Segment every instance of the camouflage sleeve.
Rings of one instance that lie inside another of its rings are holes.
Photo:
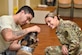
[[[62,29],[58,30],[56,32],[58,39],[62,45],[66,44],[64,45],[68,44],[68,43],[64,36],[64,31],[63,33]]]
[[[70,28],[65,28],[66,38],[69,43],[69,47],[68,51],[69,49],[69,54],[75,54],[75,53],[79,47],[79,40],[78,36],[75,31]]]

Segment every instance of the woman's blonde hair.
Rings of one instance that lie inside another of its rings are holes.
[[[60,16],[59,16],[52,12],[48,13],[45,17],[46,20],[47,17],[51,17],[54,18],[54,16],[57,16],[58,20],[60,20]]]

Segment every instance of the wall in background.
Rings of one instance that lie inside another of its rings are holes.
[[[0,0],[0,16],[3,15],[7,15],[8,13],[8,0]]]
[[[42,2],[39,0],[30,0],[30,5],[33,9],[34,8],[39,5],[37,4],[40,4]]]
[[[8,15],[9,14],[10,15],[15,14],[13,13],[17,11],[17,9],[18,9],[24,5],[30,5],[31,8],[33,8],[39,5],[37,4],[40,4],[40,0],[30,0],[28,1],[30,2],[25,2],[29,0],[1,0],[0,0],[0,16],[3,15]],[[25,4],[28,3],[30,4]],[[10,1],[10,2],[9,3],[9,1]],[[14,10],[15,10],[16,11],[14,11]]]
[[[26,5],[30,6],[32,8],[37,7],[35,6],[39,6],[37,5],[41,3],[40,0],[18,0],[18,4],[19,8],[24,5]],[[27,3],[28,4],[26,4],[26,3]]]
[[[18,4],[19,8],[25,5],[26,5],[26,0],[18,0]]]

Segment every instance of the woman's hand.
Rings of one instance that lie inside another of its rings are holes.
[[[63,45],[62,47],[62,51],[63,55],[68,55],[68,50],[66,46],[67,45]]]

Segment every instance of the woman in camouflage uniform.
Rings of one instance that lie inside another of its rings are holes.
[[[45,55],[82,55],[82,42],[81,44],[82,40],[81,42],[82,38],[82,33],[81,29],[77,24],[73,22],[68,20],[65,20],[61,19],[58,15],[57,17],[54,13],[50,13],[46,15],[45,20],[46,24],[53,29],[56,28],[57,28],[56,31],[57,36],[59,40],[62,45],[63,46],[50,46],[45,49]]]

